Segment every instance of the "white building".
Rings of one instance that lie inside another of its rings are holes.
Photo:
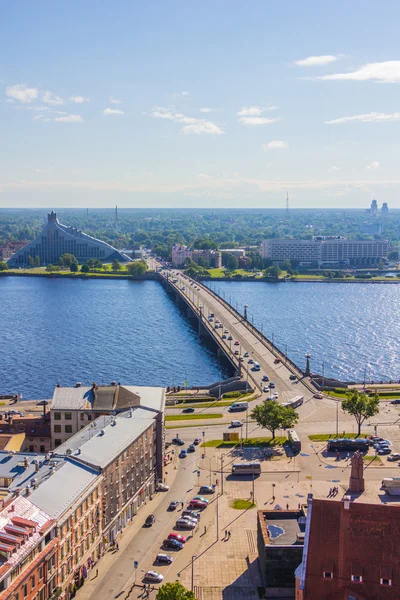
[[[287,260],[293,260],[298,262],[300,266],[322,266],[332,264],[373,264],[387,257],[390,248],[388,240],[351,240],[339,237],[317,237],[310,240],[280,239],[267,239],[262,242],[262,254],[263,258],[272,260],[273,264],[280,264]]]
[[[198,263],[200,259],[209,262],[210,267],[221,268],[222,264],[221,252],[215,250],[207,249],[203,250],[199,249],[191,249],[184,245],[176,244],[172,248],[172,262],[173,266],[178,267],[183,266],[188,258],[189,259],[194,262]]]

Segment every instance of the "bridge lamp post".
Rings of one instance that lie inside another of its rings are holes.
[[[308,377],[311,375],[310,366],[310,357],[311,357],[310,353],[307,352],[305,355],[306,361],[306,365],[305,376]]]
[[[248,304],[246,302],[244,305],[244,320],[246,321],[248,320],[247,313]]]

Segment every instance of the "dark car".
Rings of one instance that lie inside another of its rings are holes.
[[[395,399],[391,401],[391,404],[396,405],[396,404],[400,404],[400,397],[399,399]]]
[[[384,455],[389,454],[391,453],[391,449],[389,447],[385,446],[383,447],[381,447],[378,451],[378,455]]]
[[[210,486],[201,486],[199,490],[199,494],[212,494],[214,493],[214,489]]]
[[[154,523],[156,519],[155,520],[155,516],[151,514],[151,515],[148,516],[145,521],[145,526],[147,527],[151,527]]]
[[[173,557],[167,554],[161,553],[159,553],[156,558],[156,562],[158,563],[167,564],[171,564],[173,561]]]
[[[193,443],[194,446],[195,444],[195,446],[200,444],[202,440],[200,439],[202,438],[196,438]]]
[[[188,446],[187,452],[192,453],[190,452],[195,452],[195,446],[192,444]]]
[[[184,445],[185,443],[182,439],[178,438],[173,438],[172,441],[173,444],[180,446]]]
[[[269,381],[269,377],[266,375],[265,374],[262,378],[263,383],[264,382],[268,382]]]
[[[296,375],[292,374],[289,376],[290,381],[291,380],[295,380],[297,379]]]
[[[170,548],[176,550],[181,550],[184,546],[184,544],[174,539],[165,539],[163,543],[163,546],[166,548]]]
[[[171,510],[176,510],[177,506],[178,508],[179,502],[175,501],[171,501],[169,505],[168,510],[173,511]]]
[[[271,381],[269,384],[269,388],[274,389],[275,387],[275,383]]]
[[[194,413],[195,411],[196,410],[192,407],[188,407],[183,409],[182,413]]]

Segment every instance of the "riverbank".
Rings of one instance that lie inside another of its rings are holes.
[[[102,279],[133,280],[137,281],[142,280],[156,280],[156,275],[153,271],[142,275],[116,274],[117,273],[80,273],[82,272],[74,273],[69,271],[55,272],[38,271],[40,269],[34,269],[30,270],[9,270],[0,272],[0,276],[32,277],[51,278],[61,278],[84,279]]]
[[[242,277],[199,277],[198,281],[210,281],[214,282],[218,281],[229,282],[253,282],[276,283],[294,282],[299,283],[303,282],[308,283],[357,283],[400,284],[400,278],[372,277],[374,278],[326,278],[317,276],[307,277],[284,277],[280,278],[268,277],[240,276]]]

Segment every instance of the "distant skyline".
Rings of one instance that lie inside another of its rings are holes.
[[[252,3],[204,0],[199,6],[182,0],[138,2],[94,0],[22,1],[2,5],[0,31],[0,208],[80,207],[161,208],[284,208],[287,190],[292,208],[367,208],[373,198],[400,209],[400,176],[398,166],[400,151],[400,50],[398,40],[399,4],[389,0],[381,11],[369,0],[360,5],[339,0],[333,4],[314,1],[279,3],[256,0]]]

